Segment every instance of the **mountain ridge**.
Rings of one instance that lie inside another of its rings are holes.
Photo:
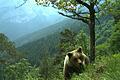
[[[73,26],[75,31],[76,30],[77,32],[78,29],[77,28],[80,26],[78,25],[82,26],[87,26],[85,24],[80,21],[69,19],[64,19],[64,20],[57,23],[44,28],[29,34],[22,37],[16,40],[15,39],[16,46],[20,47],[21,46],[24,44],[28,43],[29,42],[33,42],[31,41],[37,40],[41,38],[46,37],[46,36],[57,32],[58,33],[64,29],[67,28],[73,28]],[[74,24],[75,25],[77,25],[77,27],[76,28],[72,25]]]

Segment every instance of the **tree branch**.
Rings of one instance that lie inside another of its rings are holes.
[[[99,13],[101,11],[98,5],[97,4],[95,5],[97,9],[97,12],[95,13]]]
[[[101,24],[98,18],[97,17],[95,18],[99,25],[101,25]]]
[[[77,16],[77,17],[86,18],[84,19],[89,19],[89,17],[86,17],[79,15],[83,13],[78,13],[75,11],[70,11],[68,8],[68,12],[73,14]]]
[[[67,15],[63,13],[59,12],[57,12],[63,16],[73,19],[80,20],[85,23],[88,24],[88,20],[81,16],[82,17],[76,17],[73,15]]]
[[[88,12],[81,12],[78,14],[91,14]]]
[[[86,3],[81,0],[75,0],[80,4],[81,4],[89,9],[90,9],[90,5]]]
[[[18,6],[14,8],[18,8],[24,5],[25,3],[26,5],[27,0],[24,0],[24,2]]]

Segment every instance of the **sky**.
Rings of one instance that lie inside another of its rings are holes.
[[[36,4],[35,0],[29,0],[22,6],[18,8],[15,7],[17,7],[23,3],[24,3],[24,0],[0,0],[0,32],[4,33],[7,36],[12,40],[14,40],[22,36],[33,32],[48,26],[56,23],[64,19],[62,16],[57,13],[57,10],[51,7],[43,7],[39,5]]]

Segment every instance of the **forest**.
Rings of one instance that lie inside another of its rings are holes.
[[[0,80],[64,80],[63,70],[65,55],[69,52],[76,49],[80,46],[83,48],[83,52],[88,56],[90,60],[90,64],[86,67],[85,71],[77,75],[78,74],[73,74],[70,80],[120,80],[120,4],[120,0],[35,0],[36,4],[36,5],[41,6],[39,5],[46,7],[52,6],[54,8],[58,10],[59,15],[61,15],[68,18],[42,29],[41,30],[34,33],[32,33],[18,40],[14,41],[10,40],[5,34],[0,32]],[[24,0],[24,3],[17,7],[17,8],[21,7],[25,4],[27,0]]]

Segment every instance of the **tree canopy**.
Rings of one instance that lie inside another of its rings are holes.
[[[91,5],[90,5],[91,3],[93,7],[97,9],[96,10],[95,12],[97,13],[99,9],[98,7],[101,2],[102,1],[96,0],[83,0],[85,1],[81,0],[34,0],[36,1],[38,5],[48,6],[52,6],[57,9],[59,9],[59,14],[60,14],[67,17],[74,19],[81,20],[86,23],[87,23],[88,25],[89,21],[90,16],[89,16],[91,9]]]
[[[117,22],[120,20],[120,7],[119,3],[120,5],[120,0],[105,0],[104,4],[101,5],[102,12],[100,13],[105,14],[106,14],[109,15],[107,14],[114,16],[112,17],[116,20],[114,21]]]
[[[0,33],[0,54],[2,57],[0,60],[0,63],[5,63],[6,61],[6,59],[3,59],[3,55],[4,56],[11,55],[9,56],[14,56],[15,58],[16,54],[16,49],[13,42],[8,39],[7,36],[6,36],[2,33]]]

